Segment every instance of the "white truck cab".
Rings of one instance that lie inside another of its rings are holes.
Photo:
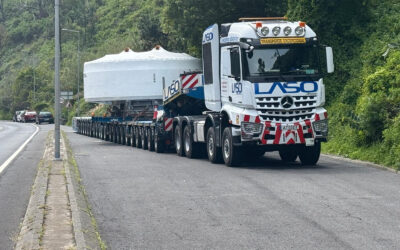
[[[325,88],[323,82],[322,58],[321,47],[314,31],[302,21],[291,22],[283,18],[243,18],[237,23],[222,24],[219,29],[217,24],[210,26],[204,31],[202,44],[203,48],[203,66],[205,103],[207,108],[212,111],[221,113],[228,121],[232,138],[232,146],[260,146],[266,150],[279,150],[283,160],[291,161],[299,156],[302,162],[306,164],[315,164],[318,160],[320,152],[320,142],[326,141],[328,132],[327,119],[327,111],[322,107],[325,103]],[[332,51],[331,47],[326,47],[327,73],[331,73],[334,69]],[[224,137],[222,134],[222,154],[225,146]]]

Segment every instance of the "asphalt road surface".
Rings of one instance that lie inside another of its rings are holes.
[[[40,125],[39,133],[33,138],[4,171],[0,175],[0,249],[13,249],[14,244],[13,239],[19,234],[19,226],[25,215],[30,196],[31,187],[35,178],[38,164],[43,155],[46,137],[51,125]],[[0,121],[0,166],[35,132],[36,128],[32,124],[28,124]]]
[[[387,171],[344,161],[322,157],[317,167],[303,167],[297,162],[289,165],[281,163],[276,154],[268,153],[260,160],[245,163],[238,168],[230,168],[220,164],[212,164],[204,159],[188,159],[171,154],[158,154],[140,149],[115,144],[76,134],[67,130],[86,190],[103,239],[111,249],[400,249],[400,175]]]

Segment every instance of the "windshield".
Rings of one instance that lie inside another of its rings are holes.
[[[320,71],[318,55],[318,50],[316,46],[291,46],[293,47],[279,48],[257,48],[249,53],[243,52],[243,76],[247,79],[257,77],[255,78],[288,77],[294,78],[305,77],[310,78],[311,76],[320,74]]]

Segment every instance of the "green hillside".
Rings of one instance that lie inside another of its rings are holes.
[[[334,47],[336,73],[325,78],[327,93],[327,103],[330,119],[330,142],[324,145],[325,152],[377,162],[400,169],[400,45],[400,4],[398,0],[286,0],[227,0],[223,1],[165,0],[63,0],[61,8],[61,27],[79,31],[79,41],[81,52],[81,60],[79,76],[82,82],[82,62],[94,59],[110,53],[118,53],[128,46],[135,51],[149,50],[158,43],[170,51],[186,52],[195,56],[200,56],[201,36],[203,29],[213,23],[231,22],[245,16],[286,16],[290,19],[306,21],[318,34],[322,43]],[[0,0],[0,119],[10,119],[13,111],[26,108],[37,109],[52,109],[54,92],[53,70],[54,66],[54,0]],[[62,39],[61,89],[77,92],[77,57],[78,37],[77,33],[61,31]],[[75,115],[78,103],[71,102],[74,106],[70,108],[63,107],[63,118],[67,119]],[[81,111],[87,111],[94,106],[82,100],[79,104]]]

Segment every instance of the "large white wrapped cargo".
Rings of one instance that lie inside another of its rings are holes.
[[[162,78],[164,77],[167,84],[179,78],[179,75],[186,71],[201,71],[201,60],[184,53],[174,53],[166,50],[159,46],[150,51],[144,52],[124,51],[119,54],[107,55],[101,58],[84,64],[84,97],[87,102],[104,102],[134,100],[145,100],[162,99]]]

